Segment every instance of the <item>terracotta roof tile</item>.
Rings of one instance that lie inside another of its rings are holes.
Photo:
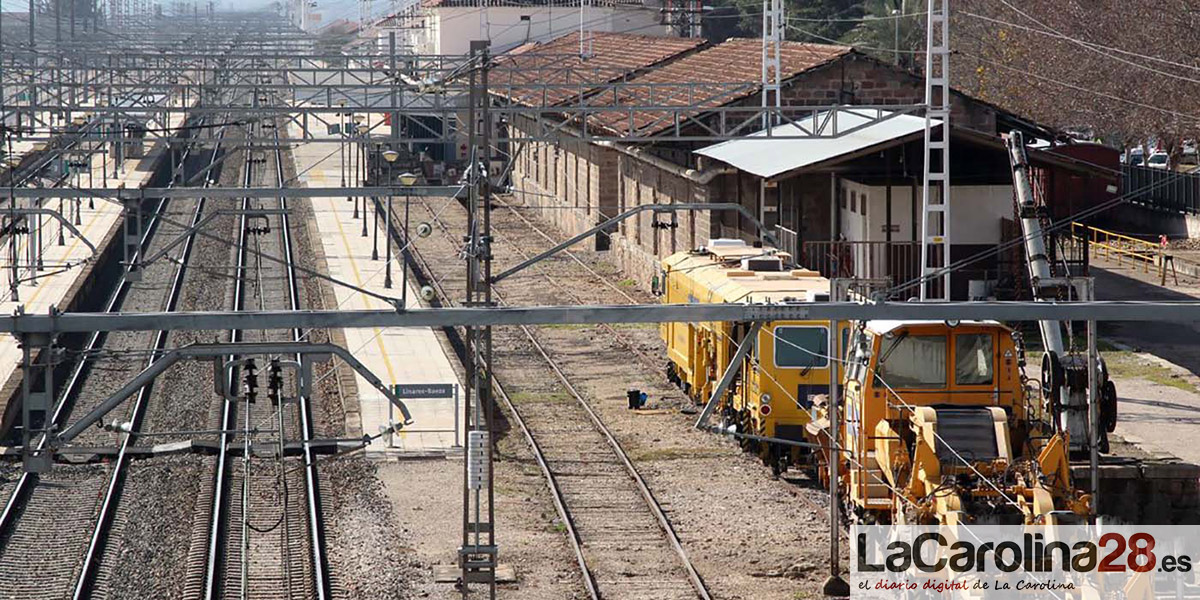
[[[593,99],[592,105],[696,107],[702,109],[723,106],[756,93],[761,89],[762,45],[761,39],[731,39],[722,43],[668,63],[629,80],[630,85],[618,94],[603,94]],[[620,135],[632,134],[653,135],[673,126],[672,115],[662,111],[627,110],[595,114],[588,118],[590,125],[602,127]],[[852,52],[850,47],[785,41],[780,50],[783,81],[820,66],[830,63]],[[688,118],[704,111],[697,110],[680,113]]]
[[[517,54],[497,57],[489,77],[489,84],[495,94],[507,97],[517,103],[536,106],[553,106],[570,104],[606,83],[623,80],[633,74],[700,47],[705,43],[703,39],[595,32],[591,33],[590,42],[584,40],[590,56],[580,59],[578,32],[573,32]],[[555,87],[535,89],[530,84],[551,84]]]

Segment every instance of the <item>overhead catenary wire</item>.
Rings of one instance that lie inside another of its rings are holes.
[[[1198,82],[1197,80],[1181,76],[1135,63],[1120,57],[1114,56],[1111,51],[1115,49],[1110,46],[1105,46],[1089,43],[1066,35],[1029,14],[1007,0],[999,0],[1002,4],[1023,17],[1040,26],[1045,30],[1064,40],[1122,63],[1136,68],[1148,70],[1158,74],[1194,82]]]
[[[957,55],[965,56],[1006,70],[1033,78],[1044,83],[1061,86],[1074,91],[1090,94],[1132,106],[1168,115],[1195,123],[1200,121],[1200,114],[1188,113],[1170,109],[1123,97],[1119,95],[1092,89],[1036,73],[987,58],[957,48],[953,53]],[[1200,80],[1194,80],[1199,84]]]

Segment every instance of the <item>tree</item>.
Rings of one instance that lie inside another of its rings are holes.
[[[955,85],[1026,117],[1055,127],[1091,131],[1113,144],[1126,145],[1154,137],[1168,149],[1200,134],[1200,113],[1193,108],[1200,87],[1200,0],[1162,0],[1152,3],[1134,3],[1103,0],[957,0],[953,7],[953,76]]]
[[[842,41],[880,59],[913,71],[923,68],[922,55],[925,45],[925,0],[869,0],[865,3],[863,21],[843,36]]]
[[[788,39],[818,43],[833,43],[839,40],[857,25],[864,15],[864,0],[810,0],[806,1],[793,1],[786,9],[789,22]]]
[[[784,10],[789,21],[787,32],[788,39],[818,43],[836,43],[857,24],[864,14],[864,0],[785,0]],[[713,3],[713,16],[707,27],[711,38],[718,41],[730,36],[749,37],[760,37],[762,33],[762,22],[763,4],[761,0],[719,0]],[[738,17],[730,18],[732,10]]]

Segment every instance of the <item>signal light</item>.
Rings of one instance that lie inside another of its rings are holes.
[[[281,400],[281,393],[283,382],[279,360],[276,358],[271,360],[269,368],[268,387],[268,396],[272,405],[278,405]]]
[[[764,416],[768,416],[771,412],[771,408],[769,404],[761,404],[760,407],[760,413]]]
[[[253,359],[250,359],[245,362],[244,373],[245,397],[249,403],[254,403],[256,400],[258,384],[257,373],[257,367]]]

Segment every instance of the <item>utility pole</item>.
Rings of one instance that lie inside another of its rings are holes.
[[[470,583],[485,583],[488,587],[490,600],[496,597],[497,546],[494,535],[494,502],[492,436],[494,421],[494,404],[492,400],[492,332],[490,326],[478,327],[467,326],[466,331],[466,352],[467,356],[464,413],[467,435],[466,459],[464,463],[463,514],[462,545],[459,550],[463,598],[468,597]],[[491,190],[488,170],[491,144],[488,87],[489,41],[475,39],[470,46],[471,71],[468,118],[469,122],[469,163],[467,167],[469,195],[468,213],[466,307],[493,307],[491,283]]]
[[[950,0],[928,0],[925,83],[925,113],[921,245],[922,284],[920,290],[920,300],[949,301],[951,294],[951,278],[949,269],[951,257],[951,190],[950,159],[951,117],[949,51],[949,12]],[[940,189],[940,195],[935,196],[932,191],[935,186]]]
[[[765,131],[779,124],[779,111],[782,105],[781,98],[781,47],[784,39],[785,15],[783,0],[763,0],[761,71],[761,98],[762,114],[761,127]],[[767,180],[760,177],[758,210],[756,215],[761,223],[772,226],[767,219]]]
[[[893,18],[894,32],[894,62],[896,66],[901,66],[900,39],[900,25],[905,13],[905,0],[900,0],[899,7],[890,11]]]

